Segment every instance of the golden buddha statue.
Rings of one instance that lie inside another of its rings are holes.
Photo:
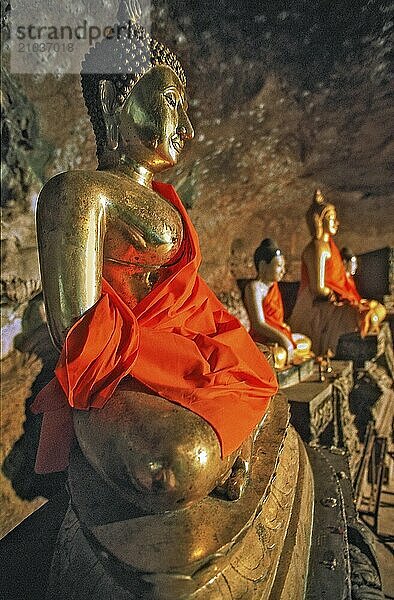
[[[61,352],[55,378],[36,400],[34,411],[44,413],[43,433],[37,460],[38,471],[66,467],[73,429],[84,459],[123,498],[144,515],[182,508],[209,495],[215,489],[230,500],[239,498],[245,488],[253,439],[277,386],[272,369],[237,320],[228,313],[197,274],[200,258],[197,235],[173,187],[153,180],[158,173],[176,164],[185,144],[195,136],[187,111],[184,71],[175,56],[143,29],[134,13],[136,3],[122,2],[119,14],[120,24],[127,18],[133,23],[133,35],[99,41],[86,56],[82,71],[82,89],[97,141],[98,170],[94,172],[77,171],[59,174],[44,186],[38,201],[37,226],[41,272],[48,321],[53,341]],[[71,469],[74,461],[75,451],[71,453]],[[77,486],[86,485],[82,477]]]
[[[99,168],[96,172],[75,171],[58,175],[46,184],[39,197],[37,216],[40,262],[48,320],[53,340],[61,353],[53,379],[36,398],[32,410],[44,414],[36,465],[38,473],[68,468],[68,488],[71,500],[58,533],[45,598],[51,600],[114,598],[128,600],[138,597],[174,600],[181,598],[269,597],[272,589],[283,589],[282,598],[288,598],[290,589],[300,596],[305,588],[313,508],[313,479],[304,446],[288,423],[288,400],[278,393],[275,372],[239,321],[229,314],[198,274],[201,257],[196,231],[174,188],[155,179],[161,171],[176,164],[185,143],[194,136],[188,115],[184,73],[174,54],[149,36],[136,19],[137,0],[123,0],[118,16],[124,35],[98,41],[85,58],[81,85],[96,137]],[[287,577],[287,573],[297,573],[297,579]]]
[[[380,324],[386,316],[386,308],[376,300],[372,299],[369,300],[361,298],[358,292],[354,278],[358,268],[358,262],[356,254],[348,247],[346,246],[341,249],[340,253],[345,271],[348,289],[352,290],[360,299],[360,304],[369,309],[369,311],[365,313],[365,320],[366,322],[364,328],[370,333],[378,333]]]
[[[292,331],[289,325],[284,322],[284,313],[282,297],[277,283],[282,280],[285,273],[285,258],[274,240],[266,238],[261,243],[254,253],[254,262],[257,273],[257,278],[246,285],[244,297],[246,306],[251,324],[251,336],[257,342],[275,346],[273,348],[276,368],[283,367],[286,363],[297,362],[311,355],[311,342],[306,336]]]
[[[297,299],[290,321],[292,327],[301,328],[312,340],[312,345],[316,353],[325,354],[329,349],[335,353],[339,338],[342,334],[360,330],[362,335],[375,332],[386,313],[384,307],[374,300],[363,300],[358,293],[353,280],[348,277],[339,251],[333,239],[339,227],[335,206],[325,200],[321,190],[316,189],[312,203],[306,214],[306,220],[312,236],[311,240],[302,253],[301,285]]]

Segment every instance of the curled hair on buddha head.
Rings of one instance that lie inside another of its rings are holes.
[[[270,238],[265,238],[260,244],[258,248],[254,251],[254,262],[256,270],[258,272],[260,262],[263,261],[267,264],[270,264],[272,260],[275,256],[280,256],[282,253],[276,242]]]
[[[111,81],[116,91],[112,101],[114,109],[121,107],[131,92],[136,83],[150,70],[155,66],[162,65],[170,67],[177,75],[182,85],[186,86],[186,79],[183,69],[176,56],[164,45],[151,37],[140,23],[141,11],[138,0],[120,0],[117,16],[117,22],[103,39],[97,42],[86,54],[82,63],[81,74],[82,91],[96,139],[97,155],[99,160],[107,145],[106,132],[101,104],[101,81]]]
[[[350,247],[344,246],[340,251],[340,253],[342,260],[347,261],[351,260],[352,258],[356,256],[352,249]]]
[[[335,211],[335,206],[331,203],[327,202],[322,192],[319,188],[315,190],[312,203],[306,213],[306,221],[312,237],[319,239],[323,236],[323,220],[326,214],[331,211]]]

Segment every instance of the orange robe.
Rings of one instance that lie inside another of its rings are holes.
[[[313,351],[317,354],[324,354],[329,350],[336,352],[339,338],[344,334],[359,330],[363,336],[368,329],[368,305],[361,303],[361,298],[353,282],[349,280],[338,249],[331,237],[329,241],[331,257],[326,260],[325,267],[325,285],[334,291],[336,295],[336,302],[315,302],[315,298],[309,287],[309,278],[307,268],[303,260],[301,272],[301,283],[296,303],[289,321],[294,331],[301,331],[311,339]]]
[[[284,323],[284,308],[281,293],[277,282],[274,282],[271,286],[266,296],[263,301],[263,310],[266,323],[284,334],[292,343],[295,348],[296,344],[293,339],[291,329],[289,326]]]
[[[202,417],[213,427],[219,439],[223,458],[237,449],[260,421],[265,413],[270,399],[278,389],[274,372],[237,319],[230,315],[197,273],[201,260],[197,234],[173,186],[155,181],[154,189],[175,206],[182,216],[184,225],[184,238],[178,262],[166,270],[168,276],[131,310],[104,279],[101,298],[69,331],[55,372],[56,376],[37,397],[32,408],[34,413],[44,412],[39,451],[36,462],[36,471],[43,472],[62,470],[67,466],[72,434],[71,407],[84,410],[102,408],[110,398],[120,381],[127,375],[133,376],[160,396],[181,405]]]
[[[326,260],[325,267],[325,285],[335,292],[339,301],[347,302],[353,305],[358,305],[361,301],[361,297],[357,290],[354,280],[351,276],[348,277],[338,248],[332,238],[330,237],[329,241],[331,257]],[[301,287],[309,286],[309,279],[306,265],[302,262],[301,283]]]
[[[354,280],[351,276],[347,276],[340,252],[331,236],[329,242],[330,246],[331,256],[326,262],[325,277],[325,285],[333,290],[338,296],[340,300],[347,301],[351,304],[359,304],[361,300],[361,297],[357,290]]]

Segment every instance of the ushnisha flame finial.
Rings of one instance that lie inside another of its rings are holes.
[[[138,0],[121,0],[119,4],[117,15],[117,21],[120,23],[131,22],[129,23],[136,24],[141,18],[142,12]]]
[[[317,188],[314,193],[314,202],[318,204],[321,204],[325,202],[325,199],[323,194],[320,188]]]

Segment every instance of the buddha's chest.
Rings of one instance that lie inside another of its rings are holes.
[[[179,212],[170,204],[154,192],[149,190],[137,196],[132,193],[127,193],[109,203],[107,207],[106,230],[104,241],[104,260],[120,262],[127,266],[145,269],[157,268],[172,262],[179,251],[183,238],[183,224]]]
[[[183,238],[183,222],[178,210],[152,190],[139,190],[138,195],[130,192],[119,194],[107,204],[103,257],[103,276],[131,309],[150,292],[155,285],[167,277],[171,266],[177,262]]]

